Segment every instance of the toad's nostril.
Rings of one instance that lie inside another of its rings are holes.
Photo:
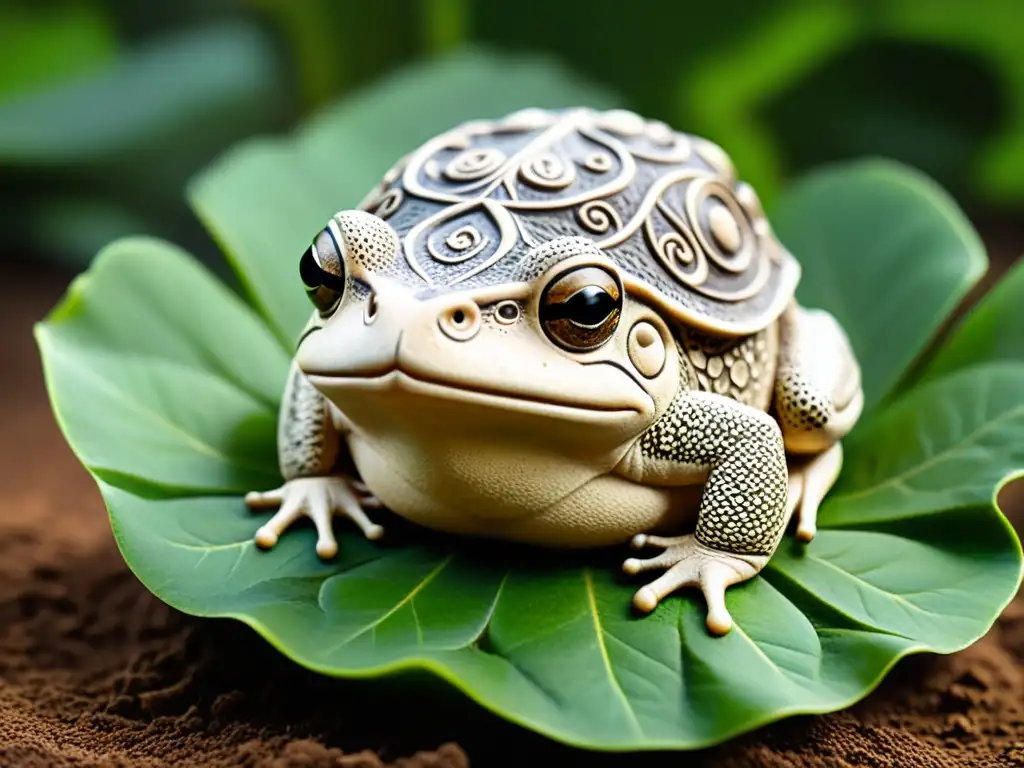
[[[366,323],[371,323],[376,317],[378,310],[378,305],[375,291],[371,292],[368,298],[364,316]]]
[[[463,341],[473,337],[480,328],[481,319],[479,307],[474,303],[467,302],[449,307],[442,311],[439,320],[439,326],[444,333],[454,340]]]

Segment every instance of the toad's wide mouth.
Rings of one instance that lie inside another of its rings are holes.
[[[330,399],[335,392],[341,395],[358,391],[370,393],[406,393],[430,398],[478,405],[508,412],[519,412],[593,423],[621,422],[644,413],[646,409],[642,403],[622,403],[598,402],[585,404],[565,398],[552,397],[545,393],[530,393],[494,387],[460,386],[452,381],[425,377],[420,371],[414,375],[404,368],[395,367],[369,376],[338,376],[307,373],[307,377],[312,385]],[[643,398],[650,399],[644,392]],[[653,410],[653,400],[649,406]]]

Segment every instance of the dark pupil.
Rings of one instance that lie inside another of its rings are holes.
[[[616,307],[616,302],[610,294],[598,286],[587,286],[573,294],[565,304],[565,317],[579,324],[589,326],[597,326],[606,320]]]
[[[321,313],[326,313],[336,306],[344,290],[345,284],[344,270],[333,236],[326,230],[320,233],[312,245],[306,249],[300,260],[299,271],[309,299]]]
[[[344,290],[344,276],[329,271],[319,263],[315,254],[315,242],[302,254],[299,267],[301,280],[308,290],[314,290],[322,286],[328,290],[340,293]],[[332,254],[321,254],[321,258],[330,258]],[[336,264],[336,269],[340,270],[340,266]]]
[[[300,260],[300,276],[304,285],[308,288],[318,288],[322,283],[322,278],[323,272],[317,263],[313,254],[313,246],[311,245],[303,254]]]

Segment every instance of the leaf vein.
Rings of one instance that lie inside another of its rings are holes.
[[[584,569],[583,574],[589,607],[592,615],[598,647],[609,681],[619,697],[633,727],[637,734],[643,739],[644,734],[642,726],[618,678],[613,669],[604,638],[605,633],[600,618],[596,602],[596,597],[590,569]]]
[[[344,639],[337,644],[327,649],[326,654],[334,653],[368,631],[373,631],[375,640],[376,628],[408,603],[420,592],[454,559],[454,555],[450,555],[445,558],[429,573],[406,595],[394,606],[377,619]]]
[[[913,489],[905,482],[910,478],[916,476],[942,462],[950,460],[949,454],[971,446],[987,433],[1001,425],[1007,419],[1012,419],[1024,414],[1024,405],[1019,405],[1011,409],[1000,413],[980,426],[972,432],[938,452],[930,456],[924,461],[880,483],[855,491],[844,493],[835,497],[834,503],[867,497],[879,492],[888,487],[897,487],[901,485]]]

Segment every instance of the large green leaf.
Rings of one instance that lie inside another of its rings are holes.
[[[1024,362],[1024,259],[1020,259],[991,291],[967,315],[928,363],[920,377],[921,382],[988,360],[1015,360]]]
[[[497,117],[523,107],[616,106],[614,97],[553,63],[536,59],[466,51],[428,67],[415,67],[400,71],[319,116],[291,139],[256,139],[241,145],[194,179],[189,192],[191,204],[225,250],[254,301],[284,343],[290,346],[309,315],[309,304],[296,278],[297,259],[317,230],[335,211],[355,207],[397,160],[434,135],[469,119]]]
[[[729,592],[729,605],[738,627],[723,639],[706,633],[703,603],[688,596],[666,602],[649,618],[637,619],[628,609],[634,587],[617,577],[615,559],[531,558],[489,544],[418,546],[405,541],[379,548],[346,530],[338,562],[326,565],[314,555],[315,533],[307,527],[294,530],[267,554],[252,546],[252,530],[259,523],[238,498],[147,499],[101,483],[122,552],[143,582],[171,605],[196,615],[236,617],[254,627],[284,652],[306,666],[332,675],[363,676],[421,665],[433,670],[497,713],[565,742],[607,749],[693,748],[716,742],[789,713],[833,710],[860,698],[905,653],[922,650],[951,651],[978,638],[1013,593],[1020,559],[1004,519],[987,507],[946,513],[952,533],[940,542],[923,542],[884,532],[823,530],[809,551],[789,543],[773,560],[764,577]]]
[[[825,308],[835,316],[847,332],[862,367],[866,409],[879,402],[893,390],[912,361],[923,351],[938,327],[985,271],[986,259],[979,236],[947,194],[920,173],[891,161],[871,160],[825,167],[796,182],[770,212],[779,237],[801,262],[804,271],[796,297],[805,305]]]
[[[37,332],[57,419],[68,434],[79,436],[72,443],[81,461],[99,476],[158,486],[161,493],[235,492],[277,481],[274,443],[277,405],[289,362],[267,329],[253,313],[181,251],[157,240],[140,238],[116,242],[98,256],[91,270],[72,285],[66,301]]]
[[[112,245],[38,330],[48,388],[61,426],[80,459],[99,481],[121,551],[133,571],[156,595],[185,612],[243,620],[292,659],[326,674],[350,678],[425,667],[501,716],[565,742],[606,750],[683,749],[709,745],[791,713],[831,711],[864,696],[902,655],[917,651],[950,652],[983,635],[1016,590],[1022,569],[1019,541],[991,501],[997,487],[1024,464],[1024,361],[976,359],[955,373],[897,392],[894,387],[985,263],[975,235],[953,204],[923,178],[895,165],[870,163],[832,169],[800,182],[778,205],[779,230],[805,266],[802,301],[834,311],[850,334],[864,369],[870,407],[845,444],[846,464],[837,488],[821,511],[818,537],[807,547],[788,538],[760,577],[727,592],[735,630],[721,639],[706,633],[704,601],[690,593],[674,596],[644,619],[629,610],[636,584],[618,571],[626,551],[550,552],[441,536],[389,519],[389,540],[372,544],[339,521],[340,555],[327,564],[315,555],[313,527],[300,524],[267,553],[254,548],[253,533],[272,513],[250,513],[241,496],[279,483],[274,454],[275,413],[288,362],[284,350],[307,315],[293,256],[332,211],[353,204],[392,162],[423,138],[466,116],[488,116],[531,103],[600,103],[559,70],[466,54],[432,69],[410,71],[322,118],[295,139],[249,144],[227,157],[193,187],[193,202],[227,248],[258,310],[250,310],[179,249],[147,238]]]
[[[1024,466],[1024,362],[994,362],[965,369],[915,389],[850,435],[843,445],[848,457],[842,477],[819,513],[829,525],[855,525],[874,520],[890,520],[928,514],[940,508],[987,504],[993,499],[995,490],[1012,470]],[[878,454],[883,451],[889,460],[881,461]]]

